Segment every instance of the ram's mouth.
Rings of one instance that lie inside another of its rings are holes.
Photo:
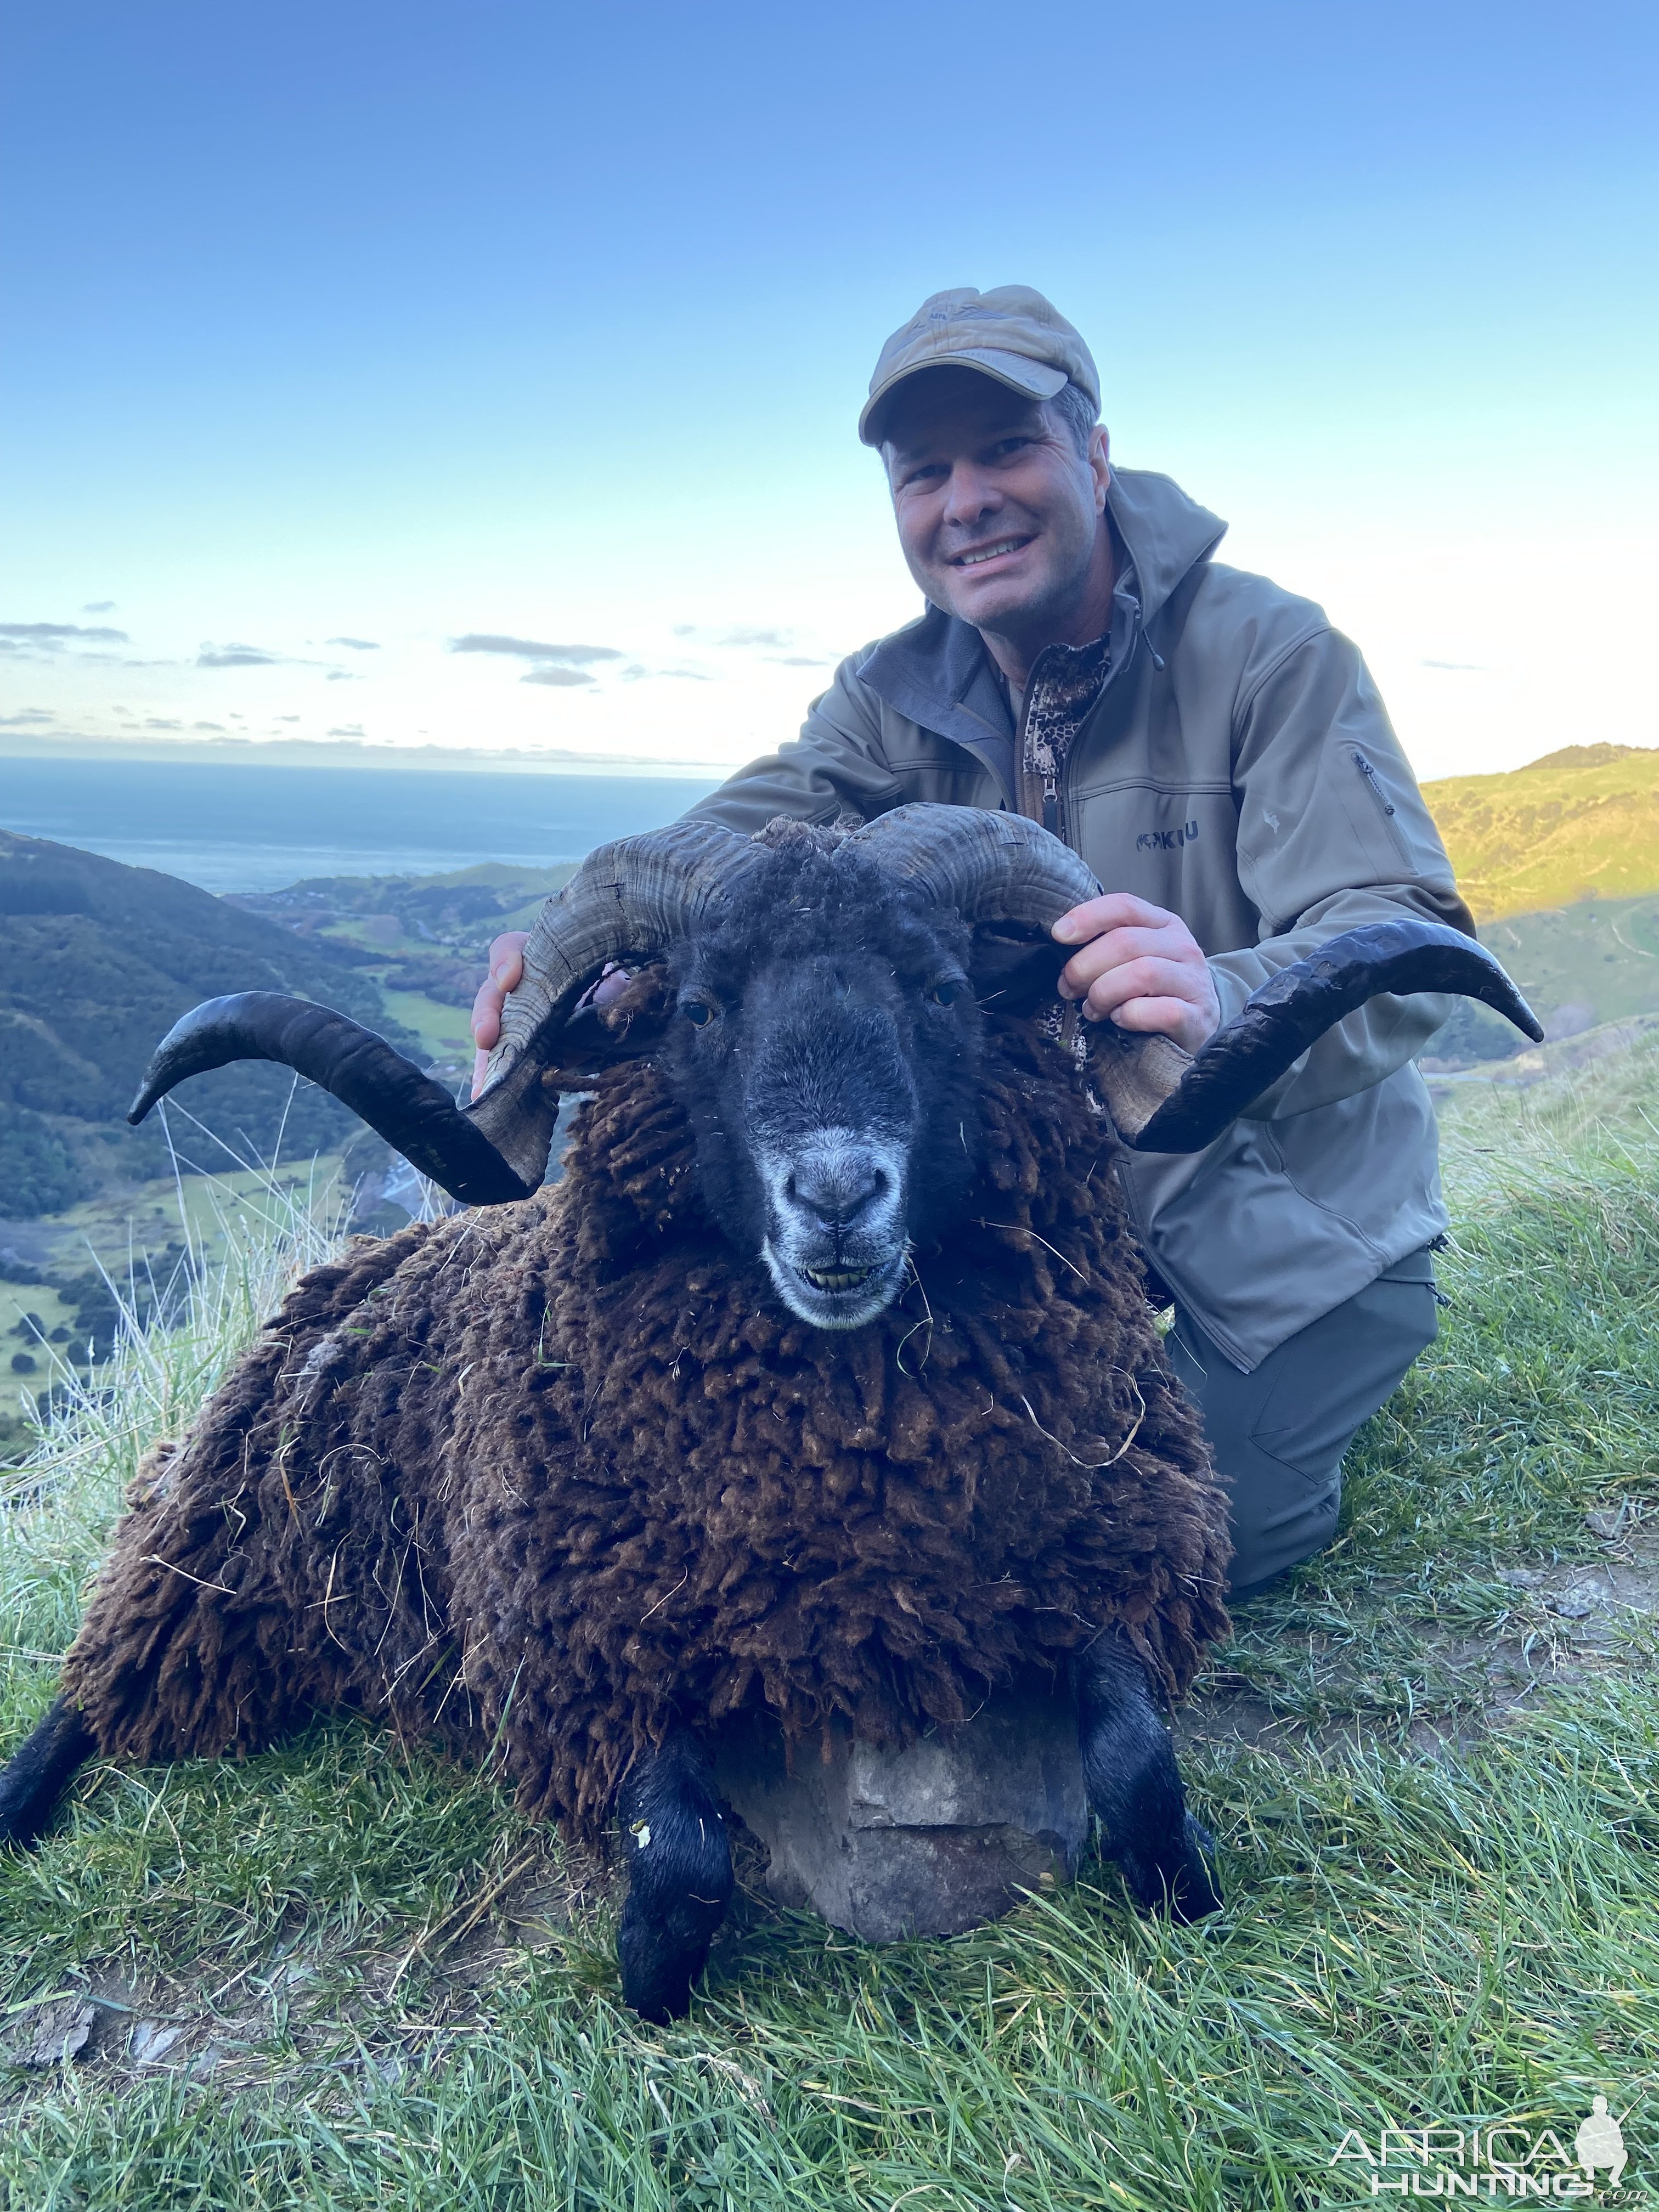
[[[803,1266],[798,1269],[799,1274],[816,1289],[827,1293],[847,1293],[861,1288],[878,1270],[873,1267],[835,1269],[806,1267]]]
[[[779,1297],[793,1314],[816,1328],[835,1330],[854,1329],[876,1318],[891,1304],[905,1280],[908,1245],[903,1243],[874,1262],[807,1263],[787,1256],[769,1237],[763,1245],[763,1257]]]

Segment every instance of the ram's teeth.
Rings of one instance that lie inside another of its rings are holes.
[[[800,1271],[804,1278],[822,1291],[841,1291],[857,1287],[867,1279],[874,1269],[832,1270],[803,1267]]]

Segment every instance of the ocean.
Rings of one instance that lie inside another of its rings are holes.
[[[0,828],[77,847],[127,864],[159,870],[214,892],[273,890],[312,876],[438,873],[492,860],[531,866],[578,860],[597,843],[666,824],[715,786],[713,779],[346,769],[0,757]]]

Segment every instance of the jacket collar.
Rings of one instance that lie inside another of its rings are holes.
[[[1017,806],[1013,732],[1006,699],[977,629],[931,605],[919,619],[881,641],[858,668],[860,678],[892,708],[921,727],[964,747],[992,769],[1011,808]],[[1114,470],[1108,495],[1109,512],[1133,562],[1133,599],[1121,580],[1113,612],[1113,666],[1119,669],[1129,658],[1137,629],[1150,626],[1189,570],[1212,556],[1227,526],[1189,497],[1166,476],[1149,471]]]

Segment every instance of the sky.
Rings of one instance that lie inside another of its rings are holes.
[[[1650,666],[1657,556],[1656,13],[1650,5],[1217,4],[1015,10],[975,0],[855,0],[829,9],[295,0],[257,9],[182,0],[12,0],[1,102],[0,512],[0,747],[304,742],[384,760],[533,755],[552,765],[722,769],[789,737],[839,658],[921,611],[896,549],[881,469],[854,428],[879,344],[934,289],[1021,281],[1046,291],[1092,346],[1115,459],[1165,471],[1231,523],[1220,556],[1318,599],[1365,652],[1420,776],[1497,771],[1571,742],[1658,743]]]

